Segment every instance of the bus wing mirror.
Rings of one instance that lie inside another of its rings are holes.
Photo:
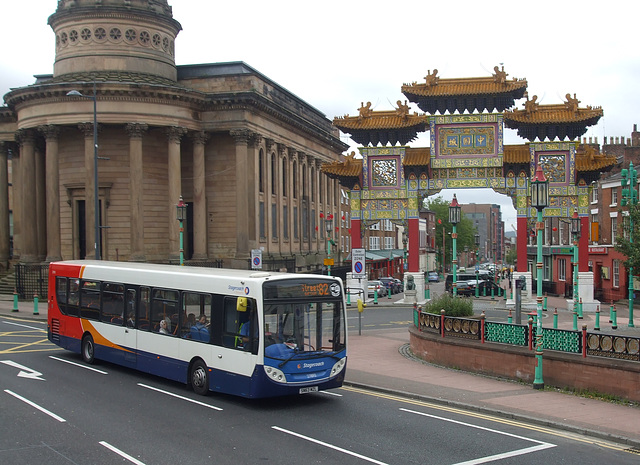
[[[236,305],[237,312],[246,312],[248,304],[247,302],[247,298],[245,297],[239,297],[237,300],[237,307]]]

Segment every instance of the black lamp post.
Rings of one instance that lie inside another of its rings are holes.
[[[549,189],[548,181],[545,177],[541,167],[539,163],[534,177],[531,181],[531,206],[537,210],[537,221],[536,225],[537,235],[537,299],[536,346],[536,352],[537,364],[535,370],[535,378],[533,384],[534,389],[540,389],[544,388],[542,365],[543,361],[543,342],[542,319],[542,279],[543,275],[542,250],[542,235],[544,227],[543,220],[543,209],[549,205],[548,195]]]
[[[480,236],[478,232],[476,232],[475,236],[476,254],[475,269],[476,277],[475,298],[479,298],[479,270],[478,257],[480,240]]]
[[[457,246],[456,242],[457,238],[457,225],[460,221],[461,217],[461,208],[458,202],[455,193],[453,199],[449,207],[449,222],[453,225],[452,240],[452,255],[453,277],[453,296],[455,297],[457,294]]]
[[[183,197],[181,195],[178,203],[176,206],[176,217],[180,224],[179,235],[179,244],[180,262],[180,266],[184,266],[184,254],[183,231],[183,221],[186,220],[187,214],[187,204],[183,201]]]
[[[406,230],[403,230],[402,234],[403,252],[403,265],[404,271],[407,271],[408,267],[407,258],[407,253],[408,255],[407,248],[408,240]]]
[[[93,94],[89,96],[83,94],[76,90],[69,91],[66,95],[80,97],[90,99],[93,101],[93,134],[94,156],[94,229],[95,241],[94,245],[95,251],[95,259],[100,261],[101,257],[100,224],[99,197],[98,174],[98,143],[97,120],[97,108],[96,85],[95,80],[93,83]]]

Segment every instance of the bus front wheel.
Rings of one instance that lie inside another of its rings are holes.
[[[91,335],[88,335],[83,338],[82,343],[82,348],[81,353],[84,361],[89,364],[93,364],[95,360],[94,355],[94,343],[93,339]]]
[[[209,376],[208,371],[206,366],[202,360],[196,360],[192,366],[190,379],[191,379],[192,388],[195,393],[199,395],[207,395],[209,390]]]

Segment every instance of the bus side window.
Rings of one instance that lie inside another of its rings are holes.
[[[136,314],[136,289],[128,289],[126,293],[126,304],[125,308],[126,314],[126,323],[127,327],[131,328],[135,328]]]
[[[103,283],[102,307],[102,311],[101,315],[102,321],[118,325],[123,325],[124,309],[124,287],[122,284],[110,283]]]
[[[138,328],[144,330],[150,330],[150,317],[149,313],[150,305],[150,297],[151,295],[149,287],[140,287],[140,303],[138,311],[138,321],[137,319]]]
[[[59,308],[62,314],[67,314],[67,287],[68,281],[66,277],[61,277],[57,276],[56,279],[56,297]]]
[[[80,280],[76,278],[72,279],[69,279],[69,287],[67,305],[67,314],[76,317],[80,316],[79,309],[79,294]]]
[[[223,330],[223,347],[235,348],[238,344],[240,323],[236,305],[237,301],[237,297],[225,297],[224,299]]]
[[[100,282],[94,281],[82,281],[81,284],[80,300],[81,306],[80,313],[82,318],[98,320],[99,318],[101,305],[100,292]]]

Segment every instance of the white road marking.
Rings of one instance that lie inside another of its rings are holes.
[[[59,416],[49,411],[27,399],[9,390],[6,389],[3,391],[24,402],[33,407],[50,416],[60,422],[66,422],[66,420]]]
[[[7,321],[3,321],[3,323],[10,325],[12,325],[22,327],[29,329],[36,330],[41,332],[45,332],[45,330],[43,328],[39,328],[25,325],[11,322]]]
[[[145,465],[144,463],[127,454],[106,442],[105,441],[101,441],[98,443],[110,450],[119,455],[125,459],[137,465]]]
[[[224,409],[214,406],[182,396],[166,391],[150,386],[141,383],[137,383],[139,386],[161,393],[183,400],[202,406],[216,410],[221,411]]]
[[[380,465],[389,465],[384,462],[379,461],[374,459],[330,444],[298,433],[275,426],[272,426],[272,429],[294,436],[319,445],[359,458],[366,461]]]
[[[485,427],[425,413],[403,408],[399,410],[406,412],[428,417],[486,431],[530,442],[538,443],[538,445],[491,456],[483,457],[455,464],[453,465],[473,465],[485,463],[500,459],[522,455],[550,448],[556,447],[556,445],[513,434]]]
[[[32,369],[19,364],[10,360],[2,360],[0,363],[2,363],[19,369],[18,377],[22,377],[31,379],[35,379],[44,381],[45,379],[40,377],[42,373]]]
[[[320,391],[321,394],[324,394],[338,397],[342,397],[344,395],[330,391]]]
[[[49,358],[72,365],[89,370],[102,374],[106,375],[109,373],[104,371],[100,370],[84,365],[77,363],[64,359],[53,356],[49,356]]]

